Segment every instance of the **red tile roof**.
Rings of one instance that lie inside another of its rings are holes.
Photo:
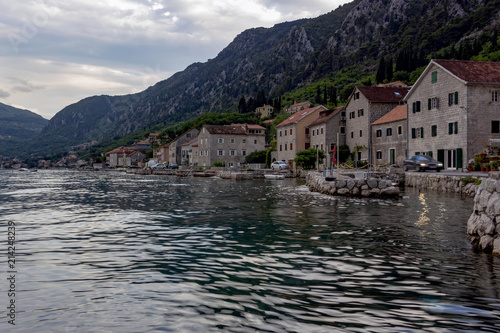
[[[388,103],[396,103],[401,102],[411,88],[387,87],[365,86],[360,86],[356,88],[371,102]]]
[[[340,112],[345,109],[345,106],[339,106],[339,107],[325,111],[321,111],[320,114],[320,118],[319,118],[309,125],[309,127],[317,125],[323,123],[327,122],[327,121]],[[325,116],[321,117],[321,114],[325,114]]]
[[[455,60],[431,60],[435,63],[459,78],[469,83],[500,83],[500,62],[467,61]]]
[[[265,135],[265,128],[261,126],[257,125],[237,124],[230,125],[204,125],[210,134],[224,134],[243,135],[247,135],[247,129],[257,130],[261,130],[263,132],[259,135]],[[258,135],[260,134],[255,134]]]
[[[106,155],[111,154],[129,154],[129,153],[137,151],[138,150],[134,147],[121,147],[114,149],[106,153]]]
[[[278,127],[283,126],[291,124],[296,123],[305,117],[316,111],[319,108],[325,108],[322,106],[318,106],[316,107],[310,108],[302,110],[292,115],[282,122],[275,127]]]
[[[387,123],[405,119],[407,119],[407,105],[398,105],[398,106],[371,124],[373,125]]]

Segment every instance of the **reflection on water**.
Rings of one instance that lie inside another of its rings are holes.
[[[472,209],[472,198],[408,190],[401,201],[367,200],[337,198],[311,193],[299,180],[234,182],[212,178],[206,179],[153,176],[133,176],[121,174],[42,171],[35,173],[0,171],[0,213],[2,230],[6,231],[6,221],[17,222],[19,284],[16,332],[238,332],[428,332],[500,331],[500,258],[473,253],[466,239],[466,223]],[[4,320],[0,324],[1,332],[11,329]],[[7,284],[0,283],[1,291]]]

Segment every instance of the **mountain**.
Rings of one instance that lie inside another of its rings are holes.
[[[278,24],[271,28],[257,28],[244,31],[214,58],[204,63],[194,63],[184,70],[138,94],[122,96],[96,96],[87,98],[65,108],[52,118],[44,129],[29,146],[32,153],[41,154],[55,153],[81,143],[118,138],[134,131],[160,124],[167,125],[205,113],[236,111],[241,96],[248,98],[256,96],[259,90],[263,90],[268,97],[275,97],[318,81],[333,77],[342,72],[346,77],[341,81],[335,81],[339,88],[349,91],[357,79],[342,71],[352,66],[363,76],[373,75],[376,70],[377,62],[381,57],[389,57],[406,81],[410,80],[410,72],[427,63],[429,58],[436,54],[446,57],[453,57],[455,46],[464,49],[480,46],[481,38],[498,30],[500,0],[355,0],[315,19],[306,19]]]
[[[0,141],[3,145],[8,140],[15,140],[28,139],[33,137],[40,133],[48,121],[39,115],[28,110],[21,109],[0,103]]]

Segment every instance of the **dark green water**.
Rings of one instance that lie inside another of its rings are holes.
[[[0,258],[0,305],[4,310],[9,305],[7,273],[7,222],[16,223],[16,326],[9,325],[6,314],[0,322],[0,332],[500,332],[500,258],[474,253],[466,238],[466,223],[472,211],[473,200],[454,195],[408,191],[402,201],[366,200],[335,198],[309,192],[302,182],[293,180],[277,181],[260,180],[237,182],[217,179],[179,178],[171,176],[136,176],[112,173],[84,173],[61,171],[40,171],[36,173],[0,171],[0,248],[4,249]]]

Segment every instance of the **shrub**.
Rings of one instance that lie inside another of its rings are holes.
[[[224,161],[217,161],[215,162],[214,162],[212,166],[215,167],[225,167],[226,165]]]
[[[481,179],[473,177],[474,176],[469,175],[468,176],[461,178],[461,182],[465,185],[472,183],[475,185],[480,185],[482,181]]]

